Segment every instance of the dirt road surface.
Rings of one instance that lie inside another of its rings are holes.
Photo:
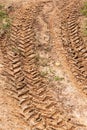
[[[5,5],[5,8],[8,12],[10,19],[12,19],[9,35],[5,34],[0,38],[0,130],[87,130],[87,68],[87,45],[85,40],[81,33],[81,20],[84,17],[80,15],[80,10],[85,0],[80,2],[79,0],[32,0],[7,0],[1,0],[0,4]]]

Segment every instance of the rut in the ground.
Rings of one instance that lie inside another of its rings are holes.
[[[57,107],[57,103],[54,98],[53,95],[49,90],[46,83],[44,82],[39,73],[36,65],[35,52],[35,46],[36,42],[34,30],[34,22],[38,13],[38,8],[33,7],[33,5],[30,6],[25,9],[23,8],[24,11],[20,11],[19,9],[18,15],[16,18],[16,24],[14,19],[14,21],[11,28],[11,33],[10,38],[7,42],[5,46],[6,47],[3,47],[3,43],[1,48],[3,53],[5,64],[5,71],[7,74],[8,85],[9,83],[16,94],[17,94],[20,106],[22,109],[23,114],[25,118],[29,125],[29,130],[58,130],[60,127],[60,130],[74,129],[73,128],[73,126],[63,120],[62,116],[61,116],[58,108]]]
[[[61,25],[62,38],[63,46],[67,53],[67,57],[70,67],[70,68],[72,72],[72,74],[79,84],[80,83],[83,87],[81,88],[83,92],[84,88],[85,90],[85,86],[87,86],[87,47],[84,42],[83,39],[80,34],[79,28],[78,17],[77,13],[78,8],[76,9],[77,8],[73,9],[75,8],[71,9],[73,11],[68,12],[69,16],[68,14],[66,18],[65,16],[62,20]]]

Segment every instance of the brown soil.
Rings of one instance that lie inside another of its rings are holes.
[[[0,130],[87,130],[87,110],[86,112],[87,104],[86,88],[87,86],[87,52],[86,39],[82,34],[81,29],[83,25],[83,16],[81,16],[79,11],[82,6],[83,2],[79,2],[79,0],[60,0],[34,0],[31,2],[27,0],[22,0],[18,1],[12,0],[7,1],[3,0],[5,1],[0,1],[1,4],[5,4],[5,7],[13,21],[12,22],[10,33],[10,38],[5,33],[5,36],[1,37],[0,52],[0,93]],[[8,9],[10,5],[12,10]]]

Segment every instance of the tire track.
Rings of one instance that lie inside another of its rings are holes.
[[[22,108],[22,113],[29,125],[29,129],[32,130],[36,130],[34,129],[41,130],[58,130],[59,128],[63,130],[72,129],[72,125],[71,123],[67,123],[67,119],[64,120],[58,108],[57,107],[57,103],[55,100],[53,93],[51,92],[50,91],[46,83],[41,77],[38,71],[38,69],[36,65],[35,54],[35,46],[36,42],[34,30],[34,21],[36,18],[37,13],[38,15],[38,8],[35,8],[35,5],[29,5],[25,8],[24,6],[17,12],[16,19],[13,21],[11,29],[11,33],[9,41],[6,43],[5,48],[3,46],[2,50],[4,57],[5,62],[6,62],[5,66],[7,75],[8,85],[9,83],[13,89],[14,87],[15,92],[16,92],[20,107]],[[5,56],[6,53],[6,58]]]
[[[73,7],[73,9],[71,8],[72,11],[69,11],[67,17],[63,17],[61,24],[62,28],[61,26],[62,29],[61,30],[62,38],[63,46],[66,51],[68,56],[67,56],[69,64],[70,64],[70,68],[74,77],[77,81],[79,83],[84,87],[81,88],[83,92],[83,89],[84,91],[86,84],[87,86],[87,48],[80,34],[79,27],[77,11],[78,13],[78,7],[77,9]]]

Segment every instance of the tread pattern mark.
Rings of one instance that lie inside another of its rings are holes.
[[[35,10],[35,5],[34,7],[29,5],[29,7],[23,11],[22,10],[21,14],[19,18],[19,12],[17,18],[16,16],[16,21],[18,17],[18,24],[17,22],[15,25],[15,21],[13,22],[11,30],[11,35],[9,41],[6,43],[5,48],[3,54],[3,56],[6,51],[6,58],[4,58],[6,62],[5,66],[6,66],[7,69],[6,70],[8,81],[15,90],[16,91],[20,106],[22,108],[22,112],[25,118],[29,125],[29,130],[58,130],[59,128],[63,130],[72,129],[72,124],[66,121],[67,119],[64,120],[58,108],[57,107],[57,101],[55,101],[55,96],[54,98],[53,93],[50,92],[49,89],[46,84],[41,77],[38,71],[38,69],[35,63],[35,46],[36,42],[34,30],[34,22],[36,15],[37,10]],[[9,61],[9,65],[7,64]],[[11,83],[10,81],[11,79]]]
[[[87,48],[80,34],[79,27],[79,23],[77,22],[78,18],[76,15],[76,8],[74,11],[70,12],[69,11],[69,16],[65,18],[64,17],[61,23],[62,29],[61,28],[62,34],[62,38],[63,46],[66,51],[68,56],[67,55],[71,68],[71,70],[73,74],[77,81],[78,82],[83,85],[86,86],[87,84]],[[80,88],[83,90],[84,90],[84,88]]]

